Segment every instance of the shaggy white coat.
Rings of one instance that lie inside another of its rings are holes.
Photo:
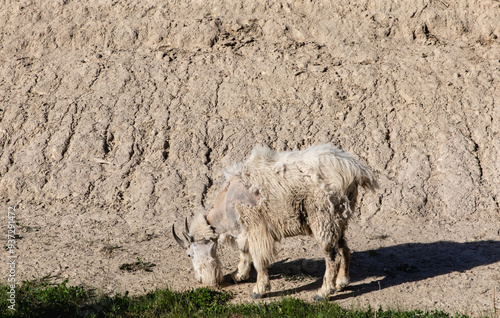
[[[377,184],[371,171],[351,155],[340,149],[329,145],[314,146],[302,151],[276,152],[266,147],[255,147],[247,161],[232,166],[225,173],[227,181],[208,213],[196,216],[190,227],[190,236],[197,240],[211,240],[219,236],[227,237],[237,245],[241,251],[239,267],[232,277],[237,281],[247,279],[251,261],[258,272],[257,283],[253,291],[253,297],[260,297],[270,288],[267,267],[271,263],[274,253],[274,243],[286,237],[298,235],[313,235],[325,254],[326,268],[323,286],[318,292],[318,298],[326,297],[331,291],[344,285],[348,279],[349,251],[344,241],[344,233],[355,208],[358,186],[374,190]],[[227,195],[232,189],[242,189],[244,199],[231,202],[235,195]]]

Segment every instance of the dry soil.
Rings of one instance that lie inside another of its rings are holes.
[[[279,150],[302,149],[310,145],[330,142],[356,155],[376,173],[381,188],[375,193],[361,192],[358,210],[348,232],[352,253],[352,286],[330,299],[346,307],[418,308],[491,315],[500,305],[500,6],[499,0],[429,0],[241,1],[215,1],[103,0],[89,3],[75,0],[23,1],[4,0],[0,2],[0,206],[2,236],[6,238],[8,207],[16,207],[17,258],[16,277],[19,281],[47,275],[98,288],[106,293],[125,292],[139,293],[168,286],[176,290],[197,287],[189,259],[171,237],[170,228],[207,206],[224,180],[222,168],[246,158],[255,144],[265,144]],[[325,268],[316,244],[309,237],[297,237],[280,243],[275,263],[270,269],[273,300],[287,293],[311,301]],[[235,293],[235,302],[249,301],[255,275],[253,271],[249,282],[222,287]],[[225,276],[235,269],[237,252],[221,246]],[[151,271],[123,271],[119,266],[139,259],[156,264]],[[6,281],[9,269],[6,263],[8,250],[3,251],[0,279]]]

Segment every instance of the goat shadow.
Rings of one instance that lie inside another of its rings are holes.
[[[360,295],[410,282],[419,281],[454,272],[463,272],[476,267],[500,262],[500,241],[490,241],[462,242],[441,241],[430,243],[410,243],[384,247],[377,249],[358,252],[353,252],[351,256],[350,269],[351,285],[345,288],[345,293],[337,294],[330,299],[343,299]],[[273,297],[297,293],[303,291],[314,290],[321,287],[325,268],[324,259],[301,259],[292,260],[286,259],[277,262],[269,267],[270,280],[281,278],[292,280],[299,280],[303,277],[311,277],[316,278],[314,282],[289,290],[269,292],[266,296]],[[370,277],[384,277],[381,279],[367,283],[355,284]],[[250,281],[256,281],[256,272],[252,269]],[[500,264],[497,265],[500,271]]]

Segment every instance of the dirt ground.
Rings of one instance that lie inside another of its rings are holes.
[[[173,240],[170,229],[173,222],[181,228],[183,220],[209,205],[224,178],[221,169],[247,157],[255,144],[265,144],[279,150],[292,150],[330,142],[356,155],[375,172],[381,188],[374,193],[361,192],[358,210],[347,235],[353,252],[351,263],[352,286],[331,298],[345,307],[442,309],[448,311],[491,316],[500,306],[500,6],[499,0],[435,0],[283,1],[279,4],[262,1],[125,1],[105,0],[88,3],[72,0],[34,1],[0,1],[0,208],[2,236],[7,237],[8,207],[16,207],[17,281],[50,275],[111,293],[128,291],[138,293],[168,286],[178,291],[197,286],[190,261]],[[324,266],[318,246],[307,236],[282,241],[270,272],[273,300],[287,293],[309,301],[321,284]],[[246,283],[222,286],[234,292],[236,302],[249,301],[255,274]],[[220,252],[226,276],[236,267],[237,252],[222,246]],[[139,259],[156,264],[150,271],[123,271],[119,266]],[[6,263],[9,250],[3,249],[0,279],[6,281],[10,269]]]

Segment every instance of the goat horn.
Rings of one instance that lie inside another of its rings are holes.
[[[189,233],[189,229],[188,225],[187,216],[185,219],[185,232],[188,233]]]
[[[185,249],[187,249],[186,242],[181,239],[176,235],[174,225],[173,223],[172,227],[172,231],[174,238],[179,245]]]
[[[192,236],[188,235],[189,231],[188,223],[187,218],[186,216],[185,221],[185,232],[183,232],[184,237],[185,237],[188,242],[193,242],[194,240]]]

